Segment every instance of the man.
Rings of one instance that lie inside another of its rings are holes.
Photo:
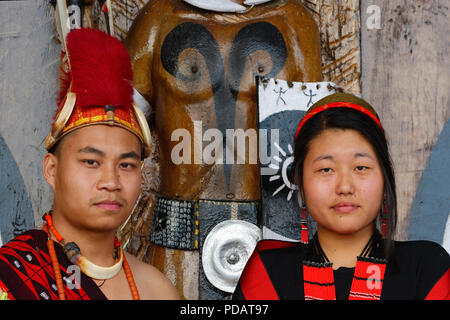
[[[178,293],[168,279],[154,267],[146,264],[122,250],[115,235],[118,228],[124,223],[131,212],[140,192],[141,178],[141,161],[149,154],[149,130],[140,110],[133,102],[132,72],[128,53],[120,41],[97,30],[81,29],[70,32],[67,37],[67,53],[70,72],[61,78],[61,91],[59,109],[50,133],[46,140],[46,147],[49,152],[43,159],[43,175],[54,191],[53,210],[44,215],[44,230],[31,230],[17,237],[0,248],[0,299],[178,299]]]

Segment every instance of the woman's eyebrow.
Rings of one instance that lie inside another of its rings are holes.
[[[334,160],[333,156],[328,154],[324,154],[317,157],[313,160],[313,163],[322,160]],[[354,154],[354,158],[365,157],[374,160],[374,158],[371,154],[364,152],[357,152]]]
[[[319,156],[313,160],[313,163],[321,160],[333,160],[333,157],[331,155],[327,154],[324,154]]]
[[[366,157],[372,159],[372,160],[374,159],[372,155],[368,153],[362,152],[357,152],[356,154],[355,152],[354,158],[362,157]]]

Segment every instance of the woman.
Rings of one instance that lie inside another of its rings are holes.
[[[317,102],[308,111],[300,123],[296,132],[293,171],[293,179],[299,187],[299,194],[301,198],[302,232],[300,243],[289,243],[278,241],[261,241],[250,258],[242,274],[234,295],[233,299],[351,299],[450,299],[450,259],[448,254],[440,245],[427,241],[400,242],[392,240],[396,224],[396,199],[394,174],[383,129],[377,114],[366,101],[346,93],[336,93]],[[307,214],[317,223],[317,231],[312,239],[308,239]]]

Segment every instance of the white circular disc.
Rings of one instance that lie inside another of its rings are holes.
[[[226,220],[216,225],[207,236],[203,245],[202,254],[202,264],[204,272],[209,282],[219,289],[229,293],[233,293],[243,269],[254,249],[257,243],[261,238],[261,229],[255,225],[245,221],[239,220]]]

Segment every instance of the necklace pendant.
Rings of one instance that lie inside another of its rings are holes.
[[[78,261],[81,253],[80,249],[76,243],[74,242],[70,242],[65,245],[64,246],[64,251],[69,260],[74,264],[78,264]]]
[[[89,261],[87,258],[80,254],[77,259],[78,265],[83,273],[92,278],[102,280],[106,279],[111,279],[119,273],[122,268],[124,255],[122,249],[119,252],[119,259],[110,267],[101,267]]]

